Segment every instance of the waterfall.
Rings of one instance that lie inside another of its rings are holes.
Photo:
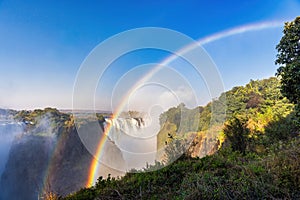
[[[138,137],[142,136],[146,129],[145,130],[146,126],[145,121],[141,118],[118,118],[114,119],[106,119],[106,121],[104,126],[106,129],[109,123],[111,126],[110,132],[108,136],[110,139],[116,143],[118,143],[120,138],[120,135],[125,134],[127,134],[133,136]]]
[[[145,167],[147,163],[150,164],[154,163],[156,154],[156,135],[159,130],[159,123],[153,123],[149,117],[131,117],[123,118],[119,117],[119,118],[106,119],[104,126],[105,128],[110,127],[107,133],[110,140],[114,142],[121,151],[127,166],[127,170],[134,169],[132,168],[139,169]]]

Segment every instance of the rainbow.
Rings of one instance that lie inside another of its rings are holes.
[[[143,77],[138,81],[134,85],[124,96],[120,104],[115,111],[112,118],[117,118],[124,107],[130,96],[137,88],[148,80],[163,67],[166,66],[177,59],[178,55],[182,55],[198,47],[198,45],[203,45],[232,36],[248,32],[257,31],[273,28],[278,28],[283,27],[283,23],[290,20],[282,20],[280,21],[269,21],[245,25],[236,27],[210,35],[201,39],[197,40],[196,44],[189,45],[183,48],[174,54],[173,54],[165,59],[159,64],[151,70]],[[112,126],[112,124],[109,124],[106,129],[99,142],[97,147],[96,152],[92,161],[90,167],[86,184],[86,187],[92,187],[95,182],[97,178],[97,173],[99,169],[100,164],[99,159],[101,156],[101,152],[106,141]]]
[[[96,153],[94,154],[97,156],[94,156],[90,166],[89,172],[86,184],[85,185],[86,187],[90,187],[94,184],[97,172],[99,167],[98,166],[100,162],[99,159],[101,156],[101,152],[105,143],[110,129],[111,129],[112,125],[112,123],[107,123],[107,125],[103,134],[100,140],[96,149]],[[113,115],[112,118],[115,118]]]
[[[203,38],[199,40],[198,41],[199,44],[204,45],[221,39],[232,36],[248,32],[258,31],[261,30],[273,28],[278,28],[283,27],[283,24],[287,21],[292,21],[290,20],[283,20],[279,21],[270,21],[257,23],[240,26],[230,29],[223,31],[217,33]]]
[[[198,45],[204,45],[232,36],[245,33],[247,32],[263,30],[273,28],[278,28],[283,27],[284,22],[292,20],[288,20],[276,21],[269,21],[251,24],[241,26],[232,28],[224,31],[219,32],[197,40]],[[124,107],[128,101],[130,95],[141,85],[148,80],[163,67],[169,64],[177,59],[178,55],[182,55],[191,50],[197,47],[197,45],[193,44],[185,47],[180,50],[181,51],[176,52],[176,55],[172,55],[163,60],[163,61],[151,70],[144,76],[138,81],[134,85],[124,96],[121,102],[116,109],[112,118],[117,118]],[[90,187],[94,184],[97,179],[97,173],[100,167],[100,163],[99,158],[101,157],[101,153],[104,145],[107,139],[108,134],[110,131],[113,124],[108,124],[106,128],[104,133],[100,139],[98,143],[94,157],[90,165],[86,183],[85,184],[86,187]],[[52,155],[48,162],[48,166],[43,180],[42,192],[47,186],[47,180],[51,175],[51,171]],[[61,142],[62,138],[58,138],[57,144],[53,150],[52,154],[58,149],[61,148]]]
[[[63,134],[60,134],[57,139],[55,147],[53,148],[51,153],[50,154],[49,158],[47,162],[48,162],[47,168],[46,168],[43,180],[43,184],[41,190],[39,192],[41,193],[38,195],[44,195],[51,191],[52,191],[50,180],[52,178],[51,176],[53,172],[53,169],[51,168],[53,163],[53,159],[55,154],[55,152],[59,152],[63,147]]]

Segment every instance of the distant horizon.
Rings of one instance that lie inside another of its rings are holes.
[[[78,112],[98,113],[107,113],[114,114],[114,112],[110,110],[98,109],[91,109],[79,108],[75,109],[69,108],[60,108],[52,106],[46,106],[44,107],[31,108],[25,109],[27,108],[23,109],[8,108],[0,107],[0,111],[1,109],[5,110],[24,111],[45,110],[47,108],[51,108],[56,109],[61,112],[71,113]],[[271,77],[267,77],[260,79],[251,79],[246,83],[243,85],[238,85],[234,86],[228,90],[224,91],[225,92],[226,92],[234,88],[235,87],[245,86],[247,84],[252,80],[256,81],[257,80],[262,80],[272,78],[272,77],[277,78],[276,76],[269,76]],[[205,106],[213,100],[212,98],[212,100],[202,105],[198,105],[192,108],[188,108],[191,109],[193,109],[200,106],[200,107],[204,107]],[[142,112],[144,111],[136,110],[127,110],[130,111],[135,111]],[[177,106],[181,103],[178,104],[174,106]],[[220,96],[216,97],[219,98]]]

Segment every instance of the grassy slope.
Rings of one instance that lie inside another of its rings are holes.
[[[250,199],[265,198],[269,199],[276,198],[300,199],[300,139],[296,138],[284,143],[280,142],[274,144],[268,149],[268,153],[261,155],[250,153],[244,156],[229,149],[223,149],[216,154],[199,159],[183,158],[178,160],[174,163],[160,170],[144,173],[138,173],[128,174],[120,179],[115,179],[111,178],[107,180],[99,179],[97,185],[88,189],[83,189],[77,193],[64,199],[95,199],[96,197],[100,199]]]

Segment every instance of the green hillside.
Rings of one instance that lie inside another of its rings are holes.
[[[285,198],[296,199],[300,197],[300,142],[297,129],[293,122],[294,118],[293,104],[289,103],[287,99],[282,96],[279,88],[280,84],[277,78],[273,78],[257,81],[251,81],[245,86],[236,87],[222,95],[218,100],[204,107],[190,110],[184,107],[184,112],[198,118],[199,128],[198,132],[209,130],[209,116],[211,104],[216,103],[226,94],[228,112],[226,116],[227,121],[224,126],[220,126],[216,121],[211,128],[222,127],[219,131],[219,139],[223,135],[225,139],[215,154],[201,158],[194,158],[184,155],[173,163],[157,171],[142,173],[129,173],[120,179],[110,178],[105,180],[100,177],[94,187],[83,189],[78,192],[67,197],[65,199],[190,199],[246,199],[269,198]],[[171,127],[169,130],[177,131],[176,112],[183,105],[179,105],[177,108],[173,108],[161,115],[167,125]],[[244,144],[235,141],[239,137],[229,134],[228,130],[240,132],[239,126],[235,126],[237,122],[244,131],[243,140]],[[144,171],[159,167],[163,163],[158,163],[154,166],[149,166]],[[184,127],[180,134],[184,137]],[[170,150],[166,157],[172,156]],[[186,120],[191,121],[188,117],[182,123]],[[239,145],[245,147],[240,149]],[[195,116],[195,109],[198,111]]]

